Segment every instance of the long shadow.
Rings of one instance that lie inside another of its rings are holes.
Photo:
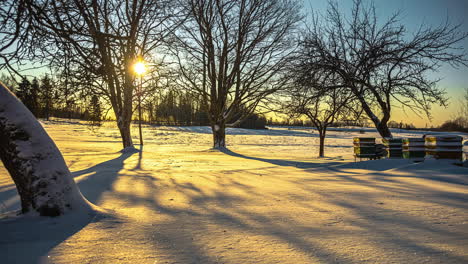
[[[30,217],[8,218],[0,220],[0,255],[2,264],[25,263],[51,263],[49,257],[50,251],[73,235],[78,232],[92,222],[96,222],[106,216],[99,213],[83,213],[79,212],[55,218],[43,217]]]
[[[233,128],[226,128],[226,135],[254,135],[277,136],[287,136],[310,137],[318,137],[317,133],[313,133],[314,129],[310,129],[301,131],[294,130],[278,129],[255,129]],[[177,128],[169,131],[178,132],[187,132],[203,134],[211,134],[212,132],[210,127],[206,126],[207,127],[201,126],[191,126],[189,127],[175,127]]]
[[[245,199],[270,198],[268,193],[259,193],[248,185],[237,184],[235,177],[218,177],[215,181],[217,188],[205,193],[203,186],[174,177],[169,182],[152,180],[146,173],[140,171],[139,175],[131,175],[135,181],[140,180],[155,190],[146,195],[134,193],[121,193],[115,194],[132,206],[143,206],[154,209],[158,214],[171,216],[168,221],[163,221],[157,231],[142,228],[141,232],[159,248],[163,244],[167,254],[173,255],[173,262],[192,263],[195,258],[197,263],[212,263],[217,262],[213,253],[200,246],[196,236],[202,231],[213,232],[212,239],[217,239],[239,229],[251,236],[268,236],[293,246],[296,250],[327,263],[351,263],[355,253],[345,253],[340,249],[305,238],[302,234],[308,234],[312,237],[323,237],[328,240],[345,238],[352,236],[363,239],[356,229],[340,229],[343,224],[337,224],[335,229],[315,224],[308,225],[300,222],[295,226],[294,213],[283,221],[282,215],[266,214],[260,210],[256,211],[260,206],[270,206],[267,204],[257,203],[254,208],[241,206]],[[302,181],[297,183],[298,187],[308,191],[303,198],[298,196],[294,198],[297,202],[313,198],[317,195],[308,196],[307,193],[319,194],[322,199],[316,202],[328,203],[345,210],[334,212],[332,216],[341,219],[345,226],[362,229],[364,236],[370,236],[366,240],[381,247],[401,251],[405,257],[416,251],[425,257],[432,257],[437,260],[455,263],[465,263],[467,258],[448,251],[432,248],[428,242],[430,238],[439,241],[466,241],[465,237],[449,227],[439,226],[427,221],[423,216],[407,213],[397,208],[383,207],[374,196],[360,190],[346,189],[337,194],[328,190],[317,193],[317,185]],[[356,177],[360,181],[355,183],[374,187],[378,198],[383,197],[397,188],[404,188],[399,193],[395,193],[402,202],[420,200],[419,192],[423,191],[424,200],[433,204],[453,202],[451,206],[460,209],[467,208],[462,203],[467,200],[463,196],[449,191],[437,193],[422,186],[411,185],[404,187],[398,185],[388,186],[379,184],[380,178],[387,179],[392,177],[380,172],[389,169],[383,165],[370,167],[378,167],[377,172]],[[221,151],[227,155],[245,159],[261,161],[280,166],[311,168],[336,165],[333,169],[344,175],[349,166],[339,166],[343,162],[336,162],[321,164],[274,159],[251,157],[226,149]],[[174,206],[164,198],[158,196],[158,191],[172,189],[186,198],[188,206]],[[339,178],[340,181],[354,183],[354,177]],[[250,194],[247,198],[238,197],[239,191]],[[388,254],[390,262],[400,258]],[[345,217],[350,215],[356,215],[350,221]],[[424,208],[408,207],[412,210],[419,210]],[[342,242],[347,246],[353,247],[352,243]],[[241,251],[230,244],[231,249]],[[401,168],[408,166],[402,162]],[[409,230],[411,234],[406,234],[404,230]],[[290,224],[284,225],[286,219]],[[219,227],[214,230],[213,225]],[[396,226],[400,229],[392,230]],[[372,165],[371,163],[361,165]]]
[[[345,254],[340,249],[310,240],[298,234],[309,234],[316,237],[321,236],[328,240],[353,236],[361,238],[356,231],[340,229],[338,223],[334,229],[314,224],[309,225],[301,223],[295,226],[294,215],[286,219],[290,224],[286,226],[281,220],[281,215],[266,215],[261,211],[255,211],[248,207],[239,206],[248,198],[264,196],[268,199],[269,193],[258,193],[248,185],[242,185],[232,178],[220,177],[216,181],[218,188],[205,194],[202,187],[189,182],[179,181],[172,179],[168,182],[152,180],[145,172],[135,172],[138,174],[129,176],[136,181],[142,181],[154,190],[146,195],[136,193],[118,193],[114,194],[131,206],[144,206],[155,210],[158,214],[171,216],[168,220],[162,222],[157,230],[142,228],[139,232],[159,250],[164,247],[165,254],[172,255],[172,262],[185,263],[213,263],[218,262],[214,254],[200,246],[197,236],[201,230],[212,233],[213,240],[237,230],[241,230],[251,236],[267,236],[279,240],[284,244],[291,245],[298,251],[327,263],[341,263],[352,262],[353,252]],[[401,251],[406,256],[413,252],[421,253],[425,257],[433,257],[438,260],[456,263],[466,263],[466,257],[456,255],[444,250],[438,250],[428,246],[426,237],[437,240],[466,241],[462,234],[458,234],[451,229],[436,226],[417,216],[406,214],[397,208],[383,208],[368,193],[347,189],[342,194],[319,192],[325,202],[353,212],[357,217],[351,220],[341,219],[347,225],[364,230],[364,235],[372,237],[368,241],[395,250]],[[190,205],[186,207],[173,206],[167,201],[155,196],[159,191],[169,189],[184,195]],[[295,166],[296,162],[250,157],[225,149],[227,155],[272,163],[281,166]],[[455,199],[461,203],[464,198],[447,192],[426,197],[432,203],[437,203],[440,198]],[[409,186],[406,193],[399,193],[401,201],[417,199],[416,195],[420,189]],[[309,193],[316,193],[316,186],[303,182],[299,183],[302,188],[307,188]],[[372,185],[383,193],[391,190],[377,182]],[[240,190],[251,195],[245,199],[238,196]],[[342,219],[344,213],[338,211],[332,215]],[[403,230],[391,230],[396,225]],[[406,235],[404,230],[410,230],[412,234]],[[312,198],[305,193],[304,200]],[[269,206],[265,204],[258,204],[255,208],[259,206]],[[241,251],[233,245],[232,249]],[[213,224],[219,228],[213,230]],[[316,166],[321,164],[311,164]]]
[[[307,168],[311,168],[328,167],[330,166],[342,164],[342,162],[333,162],[321,163],[307,162],[293,161],[277,159],[271,159],[255,157],[248,156],[238,153],[235,152],[226,148],[219,151],[223,152],[225,154],[235,157],[259,161],[270,163],[274,165],[290,167],[302,168],[306,169]]]
[[[406,159],[393,160],[383,159],[381,160],[371,160],[367,161],[342,163],[334,166],[330,166],[328,169],[337,173],[353,174],[354,173],[344,170],[349,169],[362,169],[374,171],[374,172],[365,174],[366,177],[374,177],[375,180],[382,181],[393,181],[392,178],[412,178],[425,179],[445,183],[449,183],[459,185],[468,186],[468,170],[467,168],[451,165],[441,168],[428,167],[423,163],[415,163]],[[392,170],[403,170],[407,173],[392,176],[384,171]],[[448,177],[446,174],[452,175]]]
[[[356,162],[350,162],[340,163],[336,165],[330,167],[329,169],[337,172],[342,172],[346,169],[362,169],[376,171],[385,171],[393,169],[406,167],[415,165],[415,163],[407,159],[390,160],[386,159],[382,159],[380,160],[368,160]]]
[[[248,185],[244,185],[231,178],[222,177],[217,179],[218,188],[213,192],[205,193],[202,185],[195,185],[190,182],[172,180],[168,183],[158,182],[144,172],[140,172],[136,175],[127,175],[136,181],[142,180],[155,190],[147,195],[136,193],[118,193],[122,200],[135,205],[144,205],[155,210],[160,214],[173,216],[157,228],[145,228],[139,225],[142,236],[153,242],[155,249],[165,248],[167,254],[173,255],[173,262],[184,263],[212,263],[219,262],[214,254],[199,245],[197,235],[200,231],[213,232],[213,240],[225,236],[236,230],[241,230],[252,236],[266,236],[280,240],[284,244],[293,246],[296,250],[327,263],[352,263],[353,252],[344,254],[340,249],[318,243],[305,238],[303,234],[330,239],[347,238],[348,230],[325,228],[318,225],[295,225],[294,218],[288,218],[288,225],[284,225],[275,214],[266,215],[261,211],[256,211],[257,206],[269,206],[261,203],[253,208],[239,206],[244,201],[238,197],[239,189],[250,194],[250,199],[266,194],[257,192]],[[452,240],[466,241],[462,234],[456,234],[449,228],[438,227],[426,222],[423,218],[402,212],[394,208],[383,208],[365,192],[344,190],[342,196],[335,193],[320,192],[321,197],[327,202],[353,212],[357,217],[351,222],[344,221],[347,225],[364,230],[363,235],[377,235],[369,241],[393,251],[397,250],[407,255],[415,251],[422,255],[421,259],[431,257],[436,261],[458,263],[466,263],[467,258],[453,254],[447,250],[439,250],[429,247],[425,237],[432,238],[437,241]],[[89,223],[85,221],[66,225],[58,225],[48,222],[25,225],[30,227],[23,230],[22,225],[14,226],[0,221],[0,256],[5,256],[0,263],[36,263],[48,260],[45,254]],[[133,154],[122,154],[120,157],[104,162],[87,169],[74,172],[74,176],[94,173],[81,181],[87,181],[82,190],[100,188],[101,194],[95,194],[97,201],[103,192],[110,188],[124,165],[124,161]],[[168,202],[154,197],[154,193],[171,188],[186,196],[191,206],[185,207],[171,206]],[[331,165],[251,157],[225,149],[224,153],[236,157],[267,162],[275,165],[299,167],[306,164],[310,168]],[[435,204],[440,197],[463,201],[463,197],[448,192],[434,195],[424,198]],[[417,199],[416,195],[420,189],[408,187],[404,200]],[[311,193],[317,192],[316,187],[307,182],[302,182],[297,184]],[[373,185],[381,191],[388,191],[387,187],[377,184]],[[28,249],[27,253],[10,251],[16,248]],[[36,243],[42,237],[51,237],[43,243]],[[13,240],[18,241],[22,246],[7,244]],[[243,252],[234,245],[229,245],[240,254]],[[213,231],[212,225],[218,226],[219,234]],[[336,212],[333,216],[340,217],[345,213]],[[304,194],[304,200],[315,197]],[[403,230],[391,230],[396,225]],[[405,230],[410,230],[412,234],[405,234]],[[345,242],[345,246],[354,246]],[[214,208],[213,204],[220,205]]]
[[[142,168],[143,151],[144,146],[142,145],[140,145],[140,151],[138,153],[138,160],[137,165],[131,170],[141,170]]]
[[[127,153],[123,153],[118,157],[98,164],[89,168],[80,171],[76,171],[72,173],[73,177],[78,177],[87,174],[91,174],[91,175],[77,183],[82,193],[86,198],[86,199],[92,203],[97,203],[101,197],[104,192],[112,189],[112,185],[118,176],[121,169],[123,169],[125,160],[135,153],[129,152]]]
[[[435,181],[460,185],[467,186],[468,184],[468,168],[458,166],[450,164],[444,167],[437,168],[432,166],[426,167],[424,163],[422,163],[409,168],[409,172],[414,172],[410,175],[404,176],[405,177],[415,177],[422,178]],[[413,173],[416,171],[417,173]]]
[[[348,209],[360,217],[352,225],[358,226],[375,234],[380,234],[371,239],[386,245],[391,245],[400,251],[405,252],[417,251],[427,256],[431,256],[435,259],[443,257],[445,262],[456,263],[466,263],[466,257],[459,256],[442,250],[433,248],[423,242],[426,237],[437,237],[437,239],[449,239],[462,241],[466,239],[463,234],[452,231],[441,226],[439,227],[428,223],[408,214],[395,217],[389,217],[397,214],[399,210],[389,209],[383,209],[372,205],[372,198],[358,193],[356,196],[347,194],[346,199],[329,198],[335,204]],[[399,230],[394,230],[393,225],[400,225],[404,229],[411,230],[410,234],[400,235],[406,232]]]
[[[385,174],[377,173],[373,173],[372,176],[380,176],[382,179],[383,177],[390,178],[394,177],[399,178],[414,178],[423,179],[440,182],[441,183],[448,183],[457,185],[468,186],[468,169],[466,175],[458,175],[455,177],[450,177],[442,175],[438,175],[432,171],[427,171],[421,170],[419,174],[400,175],[394,176],[389,176]],[[381,180],[380,178],[376,180]]]
[[[78,232],[92,222],[97,222],[104,218],[108,218],[111,216],[96,212],[90,213],[79,212],[55,218],[31,217],[17,217],[0,219],[0,249],[1,263],[50,263],[49,255],[50,251],[73,235]],[[117,158],[104,162],[83,170],[77,171],[72,173],[72,177],[78,177],[85,174],[94,173],[80,182],[78,184],[83,195],[92,203],[96,203],[104,192],[109,189],[119,174],[119,171],[123,168],[125,160],[135,153],[124,153]],[[9,188],[0,194],[8,197],[16,195],[16,188],[11,189]],[[19,201],[6,209],[18,209],[19,205]],[[16,205],[18,208],[9,208]]]
[[[325,262],[331,259],[338,259],[339,255],[334,255],[333,251],[315,245],[314,252],[311,252],[311,244],[302,238],[297,238],[282,226],[268,217],[256,212],[236,207],[244,201],[236,195],[220,190],[210,194],[206,194],[199,188],[190,183],[179,183],[171,180],[171,184],[157,183],[144,179],[147,183],[153,185],[156,193],[161,189],[173,188],[178,192],[186,194],[191,204],[190,208],[180,208],[165,204],[160,200],[151,195],[146,197],[129,193],[118,193],[119,198],[126,201],[132,205],[142,205],[152,208],[160,214],[169,215],[173,219],[159,224],[160,228],[156,231],[143,230],[143,235],[148,239],[153,240],[154,246],[162,247],[167,250],[165,254],[171,254],[173,263],[219,263],[215,256],[198,245],[195,240],[189,238],[199,233],[195,230],[209,229],[213,224],[219,226],[218,232],[228,232],[224,229],[238,229],[246,231],[253,235],[272,236],[280,239],[285,243],[292,244],[301,251],[311,256],[315,254]],[[232,180],[227,180],[228,189],[246,189],[251,191],[248,186],[241,185]],[[193,229],[193,224],[185,226],[183,223],[189,218],[191,223],[196,223],[197,228]],[[213,203],[221,205],[225,209],[211,207]],[[313,230],[315,234],[320,232],[312,228],[304,231]],[[263,195],[259,193],[254,193],[257,197]],[[204,221],[199,219],[207,219],[209,224]],[[180,228],[173,229],[174,224]],[[219,183],[221,188],[224,184]]]
[[[135,153],[124,153],[116,159],[113,159],[83,170],[72,172],[72,177],[78,177],[85,174],[94,173],[90,176],[77,183],[82,193],[90,202],[95,203],[100,197],[103,192],[110,189],[112,184],[118,175],[118,173],[123,167],[125,160]],[[16,187],[13,183],[11,186],[7,186],[1,189],[0,190],[0,213],[12,211],[20,209],[20,200],[17,192]],[[138,165],[140,165],[142,155],[140,151],[139,161]],[[8,204],[4,202],[8,200]]]

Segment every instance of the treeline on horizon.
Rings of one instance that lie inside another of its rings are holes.
[[[35,77],[29,78],[25,77],[18,81],[4,74],[0,78],[33,114],[38,118],[49,120],[50,117],[85,120],[96,126],[100,126],[102,121],[116,120],[113,116],[109,114],[110,107],[99,96],[88,89],[79,89],[65,81],[46,74],[39,78]],[[154,125],[183,126],[209,126],[208,112],[203,111],[203,101],[195,94],[185,91],[179,91],[173,88],[169,88],[165,91],[153,94],[147,97],[142,104],[142,122]],[[265,129],[267,124],[272,125],[288,125],[299,124],[297,120],[288,120],[280,121],[266,118],[263,114],[253,113],[239,124],[237,127],[255,129]],[[139,120],[136,111],[133,117],[134,121]],[[241,117],[242,109],[239,109],[239,114],[232,119]]]
[[[109,115],[109,108],[97,95],[85,90],[74,89],[58,78],[54,78],[46,74],[41,77],[24,78],[19,82],[6,75],[1,75],[0,78],[34,115],[38,118],[49,120],[50,117],[82,120],[89,121],[91,125],[100,126],[102,121],[110,121],[116,119]],[[186,91],[176,91],[176,89],[167,89],[167,91],[155,94],[145,100],[142,105],[143,117],[142,121],[147,124],[173,126],[209,126],[208,117],[202,106],[203,101],[194,94]],[[267,118],[262,114],[254,113],[237,126],[241,128],[258,129],[265,129],[267,125],[272,126],[289,126],[310,127],[314,126],[310,121],[296,118]],[[411,130],[426,129],[436,131],[453,131],[468,132],[468,126],[466,118],[460,116],[451,119],[436,127],[416,127],[414,124],[394,121],[389,121],[388,126],[391,128]],[[357,120],[341,120],[333,123],[332,127],[352,126],[367,127],[371,125],[367,118],[362,117]],[[138,120],[136,113],[133,121]]]

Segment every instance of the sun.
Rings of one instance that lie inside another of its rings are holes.
[[[143,61],[139,61],[135,63],[133,69],[134,67],[134,72],[138,75],[143,75],[147,70],[147,68],[144,62]]]

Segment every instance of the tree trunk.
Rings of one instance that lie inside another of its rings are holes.
[[[59,150],[38,121],[33,115],[4,85],[0,83],[0,158],[14,181],[21,200],[22,213],[34,212],[42,216],[58,216],[72,210],[85,209],[89,210],[91,206],[81,194],[73,179]]]
[[[390,117],[390,113],[385,111],[384,116],[381,121],[374,113],[365,100],[362,95],[360,95],[357,91],[353,91],[361,103],[362,109],[366,112],[367,116],[371,119],[379,133],[382,138],[388,137],[392,137],[392,133],[389,129],[387,124]]]
[[[389,138],[393,137],[391,132],[389,128],[388,127],[388,122],[390,119],[390,105],[383,106],[382,104],[381,109],[383,113],[383,116],[380,121],[381,122],[375,123],[375,125],[378,131],[382,138]],[[390,100],[388,96],[387,97],[387,101],[389,101]]]
[[[123,117],[119,117],[117,121],[117,123],[121,136],[124,150],[126,148],[130,148],[134,146],[133,143],[131,135],[131,120]]]
[[[376,123],[375,125],[379,133],[382,138],[391,138],[393,137],[391,132],[389,128],[388,127],[387,122],[378,122],[380,123]]]
[[[213,148],[216,149],[222,149],[226,148],[225,139],[225,129],[226,127],[224,123],[220,123],[212,125],[213,139]]]
[[[324,157],[324,148],[325,136],[325,132],[320,131],[319,134],[319,157]]]
[[[49,102],[46,103],[45,112],[45,116],[47,121],[49,121],[50,117],[50,107]]]
[[[141,103],[141,95],[139,95],[138,98],[138,114],[139,124],[138,122],[139,128],[139,135],[140,145],[143,146],[143,142],[142,127],[142,120]]]

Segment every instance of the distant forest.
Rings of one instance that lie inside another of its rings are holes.
[[[0,78],[37,118],[42,118],[47,120],[51,117],[75,119],[79,119],[89,121],[95,125],[100,125],[101,121],[115,119],[107,102],[104,102],[101,96],[90,93],[91,89],[80,89],[80,85],[75,84],[45,75],[40,78],[24,78],[19,82],[10,78],[3,74]],[[145,99],[142,104],[142,122],[157,125],[182,126],[209,126],[209,121],[207,112],[203,110],[202,100],[196,95],[186,91],[176,91],[176,89],[168,89],[160,93],[153,94]],[[237,126],[242,128],[265,129],[268,121],[263,114],[252,113],[242,122]],[[300,125],[292,121],[282,122],[274,121],[270,119],[269,124],[293,124]],[[239,109],[239,114],[234,116],[233,119],[240,118],[243,109]],[[138,119],[135,110],[134,120]]]
[[[114,119],[109,113],[111,109],[101,96],[90,93],[90,89],[79,89],[79,85],[70,84],[57,78],[51,78],[48,74],[38,78],[25,78],[18,82],[5,75],[1,75],[0,80],[9,86],[16,95],[37,118],[49,119],[51,117],[86,120],[95,125],[100,125],[101,121]],[[166,89],[166,91],[154,94],[144,100],[142,104],[143,117],[142,121],[146,124],[176,126],[210,126],[207,112],[203,110],[203,100],[196,95],[186,91],[177,91],[177,89]],[[315,126],[309,121],[301,119],[284,117],[280,119],[268,118],[261,114],[253,113],[236,127],[258,129],[265,129],[267,125],[286,126],[304,126],[311,127]],[[458,116],[445,122],[438,127],[427,127],[418,129],[423,129],[442,131],[453,131],[468,132],[467,121],[461,113],[467,111],[463,107]],[[335,127],[346,126],[355,126],[366,127],[371,125],[370,120],[362,116],[356,120],[343,120],[337,121],[331,125]],[[387,126],[394,128],[412,130],[417,129],[413,124],[409,123],[390,121]],[[242,115],[237,114],[231,122]],[[468,91],[463,99],[468,100]],[[134,120],[138,120],[135,110]]]

